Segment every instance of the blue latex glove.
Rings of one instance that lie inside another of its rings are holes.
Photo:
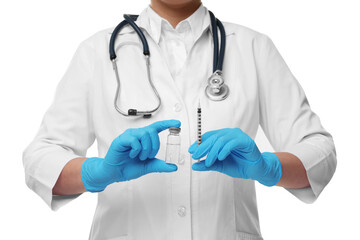
[[[138,178],[146,174],[154,172],[172,172],[177,170],[177,166],[173,164],[168,164],[163,161],[156,158],[155,157],[159,150],[160,144],[158,133],[170,127],[180,127],[181,123],[177,120],[167,120],[156,122],[148,126],[141,128],[128,129],[118,137],[114,139],[105,157],[106,158],[97,158],[97,157],[86,159],[82,165],[81,170],[81,177],[86,190],[90,192],[99,192],[104,190],[110,183],[125,181]]]
[[[254,141],[239,128],[227,128],[218,130],[206,132],[202,137],[202,142],[198,147],[196,142],[190,146],[189,151],[194,159],[199,159],[208,154],[205,160],[198,163],[193,163],[192,169],[198,171],[217,171],[236,178],[252,179],[257,181],[266,186],[272,186],[278,183],[282,175],[282,170],[280,161],[275,154],[268,152],[260,153]]]

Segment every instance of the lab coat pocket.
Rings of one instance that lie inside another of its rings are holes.
[[[262,240],[264,239],[260,236],[247,233],[243,232],[237,232],[237,235],[236,240]]]

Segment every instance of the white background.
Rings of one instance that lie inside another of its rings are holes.
[[[303,87],[313,110],[319,115],[325,128],[333,135],[337,149],[338,159],[338,167],[333,179],[317,201],[311,205],[304,204],[283,189],[275,187],[269,188],[258,185],[258,199],[261,227],[264,238],[268,240],[325,239],[360,239],[358,233],[360,212],[359,183],[359,126],[360,39],[360,6],[357,0],[313,0],[291,1],[287,0],[217,1],[203,0],[204,5],[215,13],[221,21],[233,22],[249,27],[270,36],[292,71]],[[0,82],[0,111],[1,115],[0,134],[1,153],[0,168],[1,197],[0,212],[2,221],[0,235],[0,239],[87,239],[96,203],[96,194],[86,193],[57,212],[52,212],[39,197],[26,187],[22,163],[22,152],[36,134],[44,113],[52,101],[56,86],[64,73],[79,43],[83,40],[99,30],[113,26],[122,20],[122,13],[139,13],[149,4],[150,0],[124,1],[67,0],[57,1],[33,0],[16,0],[0,2]],[[255,139],[262,150],[272,150],[261,134]],[[88,153],[91,157],[97,154],[93,146]]]

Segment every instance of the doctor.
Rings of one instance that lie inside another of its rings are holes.
[[[261,240],[255,192],[255,180],[265,185],[283,187],[301,200],[308,203],[314,202],[330,180],[336,168],[336,154],[331,135],[323,128],[317,115],[311,110],[303,90],[268,36],[237,24],[223,23],[226,34],[226,48],[222,74],[230,90],[227,98],[222,101],[212,101],[204,94],[208,77],[212,74],[213,46],[212,28],[208,10],[202,4],[200,0],[152,0],[150,5],[141,12],[136,22],[144,34],[149,45],[151,77],[162,101],[161,107],[148,118],[120,115],[115,108],[113,100],[116,93],[117,84],[112,63],[109,59],[109,41],[114,28],[98,32],[80,44],[65,75],[58,86],[55,98],[45,115],[40,130],[33,141],[24,152],[23,158],[27,185],[38,194],[54,211],[85,192],[98,192],[98,202],[89,239],[114,240],[170,239],[219,240]],[[147,80],[146,67],[138,35],[130,26],[126,26],[118,33],[115,45],[121,85],[117,101],[120,109],[154,109],[159,102]],[[180,157],[184,160],[182,164],[164,163],[167,132],[168,127],[181,127],[181,146]],[[260,124],[276,152],[260,152],[253,140]],[[197,104],[200,100],[202,108],[202,143],[197,146]],[[86,158],[86,151],[97,139],[99,157]],[[206,156],[205,161],[196,161]]]

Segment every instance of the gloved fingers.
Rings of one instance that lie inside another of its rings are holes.
[[[197,141],[196,141],[189,147],[188,152],[191,154],[193,154],[195,151],[197,147]]]
[[[254,161],[258,159],[259,157],[257,153],[261,154],[260,153],[255,143],[249,136],[245,135],[238,137],[230,142],[226,145],[224,147],[220,153],[218,159],[221,160],[225,159],[231,152],[232,150],[236,150],[235,154],[239,155],[238,157],[242,158],[242,159],[250,161]]]
[[[116,152],[124,152],[130,150],[129,155],[130,158],[134,158],[138,155],[141,150],[141,145],[139,139],[134,136],[127,134],[125,135],[121,135],[115,139],[111,145],[110,149],[115,151]]]
[[[217,134],[221,133],[222,129],[217,129],[219,130],[214,130],[205,132],[202,136],[202,142],[206,141],[208,139],[214,135]]]
[[[202,162],[195,163],[192,165],[192,169],[196,171],[217,171],[223,173],[223,162],[217,161],[209,167],[206,166],[204,161],[200,161]]]
[[[158,152],[160,147],[160,142],[158,134],[156,130],[152,128],[148,129],[151,141],[151,145],[152,147],[149,156],[149,158],[154,158]]]
[[[197,141],[196,141],[189,147],[188,152],[193,155],[196,150],[198,146],[199,148],[202,144],[214,135],[219,134],[224,134],[224,131],[227,129],[217,129],[219,130],[215,130],[209,131],[207,132],[202,135],[202,142],[199,146],[197,145]]]
[[[150,134],[146,131],[142,132],[141,130],[141,135],[140,139],[141,145],[141,150],[139,155],[139,159],[143,161],[144,160],[148,158],[150,153],[152,149],[152,142],[150,136]]]
[[[205,156],[209,151],[216,141],[217,137],[217,135],[214,135],[210,138],[209,138],[205,141],[200,144],[195,151],[192,156],[193,159],[199,159]]]
[[[237,143],[239,142],[238,139],[234,139],[230,141],[225,144],[222,149],[219,153],[218,155],[218,159],[221,161],[225,159],[231,152],[233,150],[237,148],[239,144]]]
[[[158,121],[153,123],[146,127],[154,128],[158,133],[162,131],[171,127],[179,127],[181,126],[181,122],[178,120],[170,119],[172,120],[168,120]]]
[[[144,172],[145,174],[149,173],[158,172],[173,172],[177,170],[177,166],[174,164],[170,164],[165,162],[165,161],[155,158],[153,159],[149,159],[148,161],[144,162]]]
[[[209,134],[205,139],[197,148],[194,153],[192,157],[195,159],[197,159],[201,158],[207,154],[218,140],[220,138],[224,136],[224,132],[222,131],[218,131],[215,133],[211,133],[211,135]]]
[[[219,152],[223,149],[224,145],[229,141],[231,140],[227,138],[229,137],[223,136],[218,139],[217,139],[215,143],[210,150],[208,154],[206,160],[205,158],[205,163],[206,167],[209,167],[217,160]]]

